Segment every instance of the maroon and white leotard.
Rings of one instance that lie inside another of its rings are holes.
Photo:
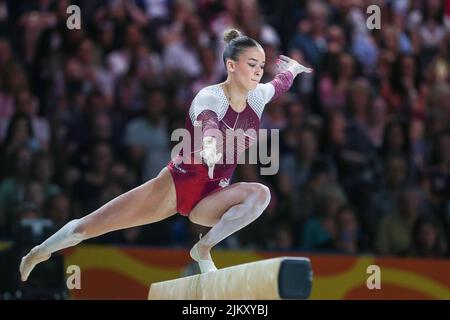
[[[248,93],[245,110],[237,113],[230,105],[220,84],[209,86],[200,90],[193,100],[186,118],[186,128],[194,138],[194,126],[201,126],[202,137],[211,135],[218,130],[222,133],[223,140],[218,140],[217,150],[223,153],[222,160],[214,166],[214,179],[209,179],[208,174],[208,168],[206,164],[201,162],[200,151],[202,143],[198,141],[192,141],[192,151],[190,157],[191,161],[183,161],[183,150],[169,162],[167,166],[172,175],[176,190],[177,202],[177,209],[180,214],[187,216],[199,201],[212,193],[228,186],[240,155],[257,140],[257,135],[252,133],[258,133],[260,126],[260,121],[262,113],[266,104],[275,99],[287,91],[293,83],[293,74],[289,71],[285,71],[276,75],[273,80],[265,84],[258,84],[256,88]],[[237,130],[242,129],[245,134],[245,144],[236,143],[232,150],[232,163],[224,160],[230,158],[226,151],[227,140],[226,135],[227,130]],[[199,163],[193,163],[194,156],[200,160]]]

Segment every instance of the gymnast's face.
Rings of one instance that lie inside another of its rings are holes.
[[[232,59],[227,60],[227,65],[228,71],[232,73],[234,79],[239,85],[247,90],[254,90],[260,81],[262,77],[264,72],[265,58],[265,54],[263,49],[258,47],[253,47],[245,50],[238,56],[238,60],[236,61],[230,60]]]

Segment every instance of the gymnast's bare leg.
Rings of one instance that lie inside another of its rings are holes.
[[[159,221],[167,218],[173,215],[177,212],[176,205],[176,195],[175,188],[170,171],[164,167],[157,177],[117,197],[90,214],[82,218],[70,221],[58,231],[41,244],[33,248],[21,261],[20,268],[21,277],[22,281],[26,281],[30,273],[37,264],[50,258],[52,253],[62,249],[76,245],[82,241],[91,238],[113,231],[147,224]]]
[[[234,184],[215,193],[201,200],[194,208],[189,215],[189,219],[193,222],[200,225],[212,227],[209,232],[196,243],[191,251],[191,257],[198,262],[202,273],[217,270],[211,258],[210,252],[211,248],[224,239],[247,225],[259,217],[269,204],[270,200],[270,190],[264,185],[257,183],[247,183],[243,182]]]

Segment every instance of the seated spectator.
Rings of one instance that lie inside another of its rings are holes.
[[[429,195],[429,198],[434,210],[444,222],[446,219],[445,214],[449,200],[450,190],[450,132],[441,132],[435,139],[429,167],[425,171],[424,187]],[[446,220],[447,226],[450,226],[450,221]]]
[[[7,168],[8,172],[4,179],[1,180],[0,185],[0,233],[4,236],[10,236],[12,231],[12,224],[15,208],[23,201],[26,188],[31,178],[32,151],[27,148],[26,146],[22,145],[16,151],[12,158],[13,159]]]
[[[399,200],[398,209],[384,217],[379,225],[375,243],[375,248],[378,253],[384,255],[396,255],[403,256],[407,254],[411,246],[411,236],[414,226],[419,218],[423,213],[423,206],[421,198],[421,194],[417,188],[413,187],[407,187],[401,194]]]
[[[295,239],[294,234],[291,227],[289,223],[281,222],[276,225],[274,229],[273,240],[269,245],[269,249],[279,251],[291,251],[294,249]]]
[[[1,171],[5,171],[5,168],[9,166],[14,154],[23,146],[24,146],[33,152],[40,151],[42,147],[38,140],[35,137],[32,126],[31,119],[27,115],[23,114],[15,114],[9,123],[6,133],[4,141],[0,144],[0,151],[3,157],[0,159],[1,167],[2,165]]]
[[[328,112],[331,110],[343,110],[347,102],[347,94],[352,86],[353,79],[355,75],[355,62],[352,56],[346,53],[342,53],[338,58],[337,65],[332,67],[330,74],[321,78],[319,85],[319,92],[323,111]]]
[[[444,234],[440,224],[436,219],[431,216],[427,216],[419,218],[413,228],[412,239],[412,244],[410,254],[417,257],[426,257],[431,258],[444,257],[447,252],[447,244],[445,240]]]
[[[360,224],[352,208],[348,206],[343,206],[336,212],[337,230],[336,247],[341,253],[350,254],[356,254],[360,253],[367,241],[363,236]]]
[[[164,92],[158,89],[153,89],[147,95],[145,106],[146,115],[135,118],[127,124],[125,131],[124,143],[130,152],[130,161],[133,165],[142,167],[141,176],[143,180],[147,180],[152,177],[158,174],[161,166],[164,166],[166,162],[170,160],[170,141],[168,124],[168,120],[166,115],[167,103]]]
[[[48,198],[43,211],[45,216],[52,220],[53,224],[54,224],[55,228],[60,228],[68,222],[72,218],[71,205],[72,205],[68,196],[62,193],[61,193],[51,196],[53,197]]]
[[[365,216],[365,220],[371,231],[374,231],[377,227],[380,220],[390,213],[396,210],[398,201],[398,197],[401,192],[408,182],[408,169],[407,164],[402,156],[398,154],[392,154],[386,159],[380,188],[376,191],[375,191],[371,197],[370,202],[371,203],[369,212]]]

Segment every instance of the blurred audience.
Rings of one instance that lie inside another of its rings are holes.
[[[259,176],[259,165],[241,166],[233,181],[259,181],[271,187],[272,201],[263,218],[221,245],[230,248],[325,251],[346,254],[370,253],[430,257],[448,257],[450,221],[450,22],[448,2],[435,0],[377,1],[383,13],[380,30],[368,30],[363,1],[282,1],[274,8],[273,1],[186,1],[82,1],[82,30],[66,29],[67,6],[81,1],[0,1],[0,239],[17,240],[15,225],[25,203],[33,207],[36,218],[47,220],[56,228],[73,218],[82,217],[114,197],[154,177],[169,160],[172,143],[169,138],[174,129],[184,126],[185,115],[195,94],[203,87],[223,81],[226,75],[222,60],[223,31],[233,26],[262,43],[266,53],[265,83],[276,74],[276,59],[279,54],[289,55],[314,69],[314,73],[297,79],[288,94],[266,106],[260,126],[265,129],[280,129],[280,172],[275,176]],[[190,246],[196,239],[198,230],[178,216],[163,223],[126,230],[99,238],[99,242],[139,245]]]

